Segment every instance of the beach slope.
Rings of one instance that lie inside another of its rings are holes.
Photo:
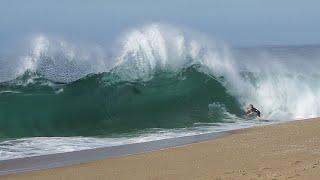
[[[92,180],[97,179],[319,179],[320,175],[320,118],[315,119],[302,120],[285,123],[245,129],[237,130],[230,134],[223,137],[207,141],[171,148],[164,149],[151,152],[130,155],[122,157],[112,157],[80,164],[50,169],[0,176],[0,180],[31,179],[43,179],[47,180],[62,179]]]

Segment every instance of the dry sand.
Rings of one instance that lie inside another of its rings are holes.
[[[288,123],[238,130],[231,134],[218,139],[150,152],[120,157],[108,158],[76,165],[9,175],[4,176],[0,176],[1,180],[29,179],[42,180],[61,180],[66,179],[70,180],[123,179],[202,179],[320,179],[320,119],[312,119],[289,122]]]

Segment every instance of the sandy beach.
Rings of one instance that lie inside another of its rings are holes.
[[[149,152],[130,155],[122,157],[114,157],[73,165],[62,167],[8,175],[0,176],[0,180],[31,179],[44,179],[48,180],[61,179],[93,180],[96,179],[319,179],[320,175],[320,118],[313,119],[294,121],[287,123],[237,130],[230,134],[222,137],[207,141]]]

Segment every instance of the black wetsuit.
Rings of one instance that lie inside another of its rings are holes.
[[[259,110],[253,107],[251,108],[251,112],[255,112],[259,118],[260,116],[261,118],[261,114]]]

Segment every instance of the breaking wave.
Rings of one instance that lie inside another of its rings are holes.
[[[228,122],[243,118],[243,108],[250,103],[262,111],[264,118],[274,120],[309,118],[319,116],[320,112],[320,106],[318,102],[320,95],[319,73],[315,67],[319,67],[318,56],[319,48],[312,48],[313,57],[305,57],[306,48],[295,49],[285,48],[276,53],[273,49],[233,50],[221,42],[217,43],[204,35],[193,33],[173,26],[160,24],[153,24],[128,31],[119,41],[119,49],[107,55],[102,47],[85,47],[75,46],[62,40],[51,39],[43,35],[37,37],[32,41],[28,55],[22,56],[11,62],[0,60],[0,64],[7,64],[0,69],[0,95],[1,99],[0,108],[0,135],[7,138],[33,136],[92,136],[134,131],[142,129],[155,128],[174,128],[195,126],[202,123]],[[309,63],[299,63],[307,59]]]

